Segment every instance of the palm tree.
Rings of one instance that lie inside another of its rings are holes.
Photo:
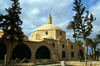
[[[99,46],[100,40],[100,35],[98,34],[97,33],[96,38],[93,39],[93,46],[95,54],[95,61],[96,59],[96,47]]]
[[[94,56],[95,54],[95,61],[96,59],[96,48],[99,44],[100,42],[96,42],[98,41],[97,37],[93,39],[88,39],[89,46],[91,47],[92,55],[92,60],[93,58],[93,48],[94,50],[94,54],[95,52]]]
[[[96,37],[97,40],[96,43],[100,43],[100,34],[97,34]]]
[[[98,34],[96,35],[97,41],[96,42],[98,44],[100,43],[100,34]],[[98,51],[99,52],[100,49],[99,48],[97,49]],[[98,58],[99,58],[99,55],[98,55]],[[100,33],[100,31],[99,32]],[[99,54],[99,53],[98,53]]]
[[[98,47],[96,51],[95,50],[96,54],[94,54],[98,57],[96,57],[98,61],[99,59],[99,51],[100,49]]]
[[[80,47],[82,47],[83,43],[82,44],[81,40],[77,40],[75,44],[77,45],[79,52],[79,57],[81,57],[80,51]]]
[[[89,44],[90,48],[91,46],[92,56],[91,54],[93,60],[93,44],[94,46],[92,39],[89,38],[88,40]]]
[[[74,35],[73,33],[73,38],[75,38],[75,43],[76,41],[76,35],[75,31],[76,29],[75,24],[72,20],[67,27],[67,29],[73,29]]]
[[[95,56],[95,61],[96,59],[96,47],[99,45],[96,43],[97,39],[95,39],[97,38],[93,39],[93,45]]]

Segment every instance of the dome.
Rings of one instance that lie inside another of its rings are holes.
[[[45,38],[49,39],[53,39],[51,36],[47,35],[44,36],[40,38],[42,39]]]
[[[60,30],[60,31],[62,30],[58,27],[52,24],[46,24],[42,26],[41,26],[35,30]]]

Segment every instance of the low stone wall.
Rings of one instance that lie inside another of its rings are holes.
[[[77,66],[85,66],[85,62],[73,61],[66,61],[66,63],[65,61],[66,65],[70,65]],[[100,61],[93,61],[91,62],[87,62],[87,66],[100,66]]]

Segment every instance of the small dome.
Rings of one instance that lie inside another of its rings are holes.
[[[40,38],[42,39],[45,38],[49,39],[53,39],[51,36],[47,35],[44,36]]]
[[[41,26],[35,30],[58,30],[62,31],[60,28],[52,24],[46,24],[42,26]]]
[[[0,30],[0,32],[3,32],[3,30]]]

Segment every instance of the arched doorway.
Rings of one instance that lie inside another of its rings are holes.
[[[18,58],[21,59],[25,58],[30,59],[31,59],[31,52],[28,46],[24,44],[20,44],[16,46],[12,52],[12,59]]]
[[[38,59],[50,59],[50,52],[48,48],[44,46],[42,46],[38,48],[36,52],[35,58]]]
[[[79,52],[80,52],[80,56],[83,57],[83,53],[81,49]]]
[[[0,41],[0,60],[4,60],[4,55],[6,54],[7,50],[7,48],[5,44],[4,43]]]

